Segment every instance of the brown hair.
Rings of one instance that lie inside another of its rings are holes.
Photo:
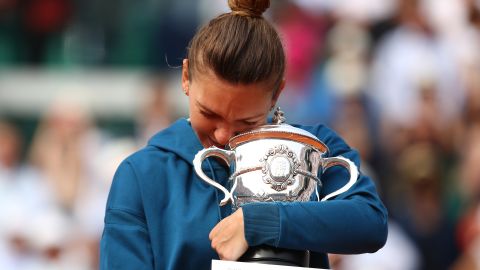
[[[232,83],[241,83],[245,84],[263,82],[272,83],[274,92],[278,90],[284,76],[285,68],[285,55],[280,38],[273,26],[262,17],[262,13],[270,6],[270,0],[228,0],[232,12],[221,15],[213,19],[199,30],[191,41],[188,49],[189,71],[189,78],[192,79],[196,72],[205,71],[205,68],[210,68],[218,76]]]

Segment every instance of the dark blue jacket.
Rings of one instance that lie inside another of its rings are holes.
[[[155,135],[146,146],[123,161],[115,173],[106,208],[105,226],[101,242],[101,269],[176,269],[180,270],[197,269],[210,269],[212,259],[218,259],[218,255],[212,250],[208,236],[212,228],[224,217],[231,213],[231,206],[218,207],[223,195],[219,191],[198,178],[191,163],[195,154],[203,148],[187,119],[180,119],[171,126]],[[254,203],[243,206],[246,241],[251,246],[264,244],[293,249],[311,250],[311,267],[328,267],[327,253],[341,253],[345,254],[375,252],[384,245],[387,237],[387,211],[378,196],[374,185],[368,177],[361,174],[355,184],[346,192],[325,202],[279,203]],[[342,139],[327,127],[321,125],[313,127],[297,126],[314,134],[328,146],[329,150],[326,156],[343,156],[352,160],[359,167],[359,154],[348,147]],[[344,185],[348,178],[348,172],[340,167],[332,167],[322,175],[323,188],[320,195],[328,194]],[[215,161],[203,162],[203,170],[209,177],[228,187],[228,169]]]

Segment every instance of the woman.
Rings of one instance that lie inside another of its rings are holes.
[[[182,78],[183,89],[189,100],[190,118],[179,120],[153,137],[145,148],[129,157],[119,166],[113,181],[107,205],[104,233],[101,244],[101,269],[210,269],[211,259],[237,260],[251,246],[263,244],[292,249],[311,250],[311,267],[328,267],[327,253],[351,253],[374,252],[385,244],[387,231],[387,213],[376,192],[373,182],[362,174],[352,188],[331,201],[281,204],[277,203],[257,203],[245,205],[232,214],[229,207],[218,207],[222,195],[196,176],[192,163],[195,154],[203,148],[211,146],[224,147],[232,136],[265,124],[269,112],[274,106],[284,86],[285,55],[278,34],[261,15],[269,7],[269,0],[228,0],[232,12],[218,16],[200,29],[191,42],[188,51],[188,58],[183,61]],[[359,165],[359,155],[347,146],[336,134],[324,126],[300,127],[318,136],[329,148],[332,156],[343,155]],[[203,163],[206,174],[226,187],[228,178],[228,168],[220,162],[212,160]],[[346,177],[344,169],[332,169],[323,176],[325,194],[337,189]]]

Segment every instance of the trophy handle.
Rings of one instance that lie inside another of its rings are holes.
[[[355,183],[358,177],[358,169],[356,165],[350,160],[346,158],[340,156],[338,157],[325,158],[323,161],[323,166],[324,170],[326,170],[331,167],[338,165],[345,167],[349,172],[350,176],[350,178],[347,184],[346,184],[341,188],[327,195],[323,198],[322,197],[321,201],[325,201],[346,191]]]
[[[233,197],[231,193],[224,187],[218,183],[207,176],[203,171],[201,167],[202,162],[207,158],[213,156],[218,157],[225,161],[229,167],[235,159],[235,151],[224,150],[214,146],[207,148],[200,151],[196,154],[193,163],[195,171],[200,178],[207,183],[221,190],[226,196],[220,201],[220,206],[226,205],[229,201],[233,202]]]

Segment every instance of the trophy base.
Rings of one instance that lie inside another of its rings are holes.
[[[305,267],[309,267],[310,255],[309,251],[290,250],[290,249],[277,248],[265,245],[260,245],[262,246],[250,247],[238,261],[245,262],[252,262],[264,264],[280,265],[289,266]]]

